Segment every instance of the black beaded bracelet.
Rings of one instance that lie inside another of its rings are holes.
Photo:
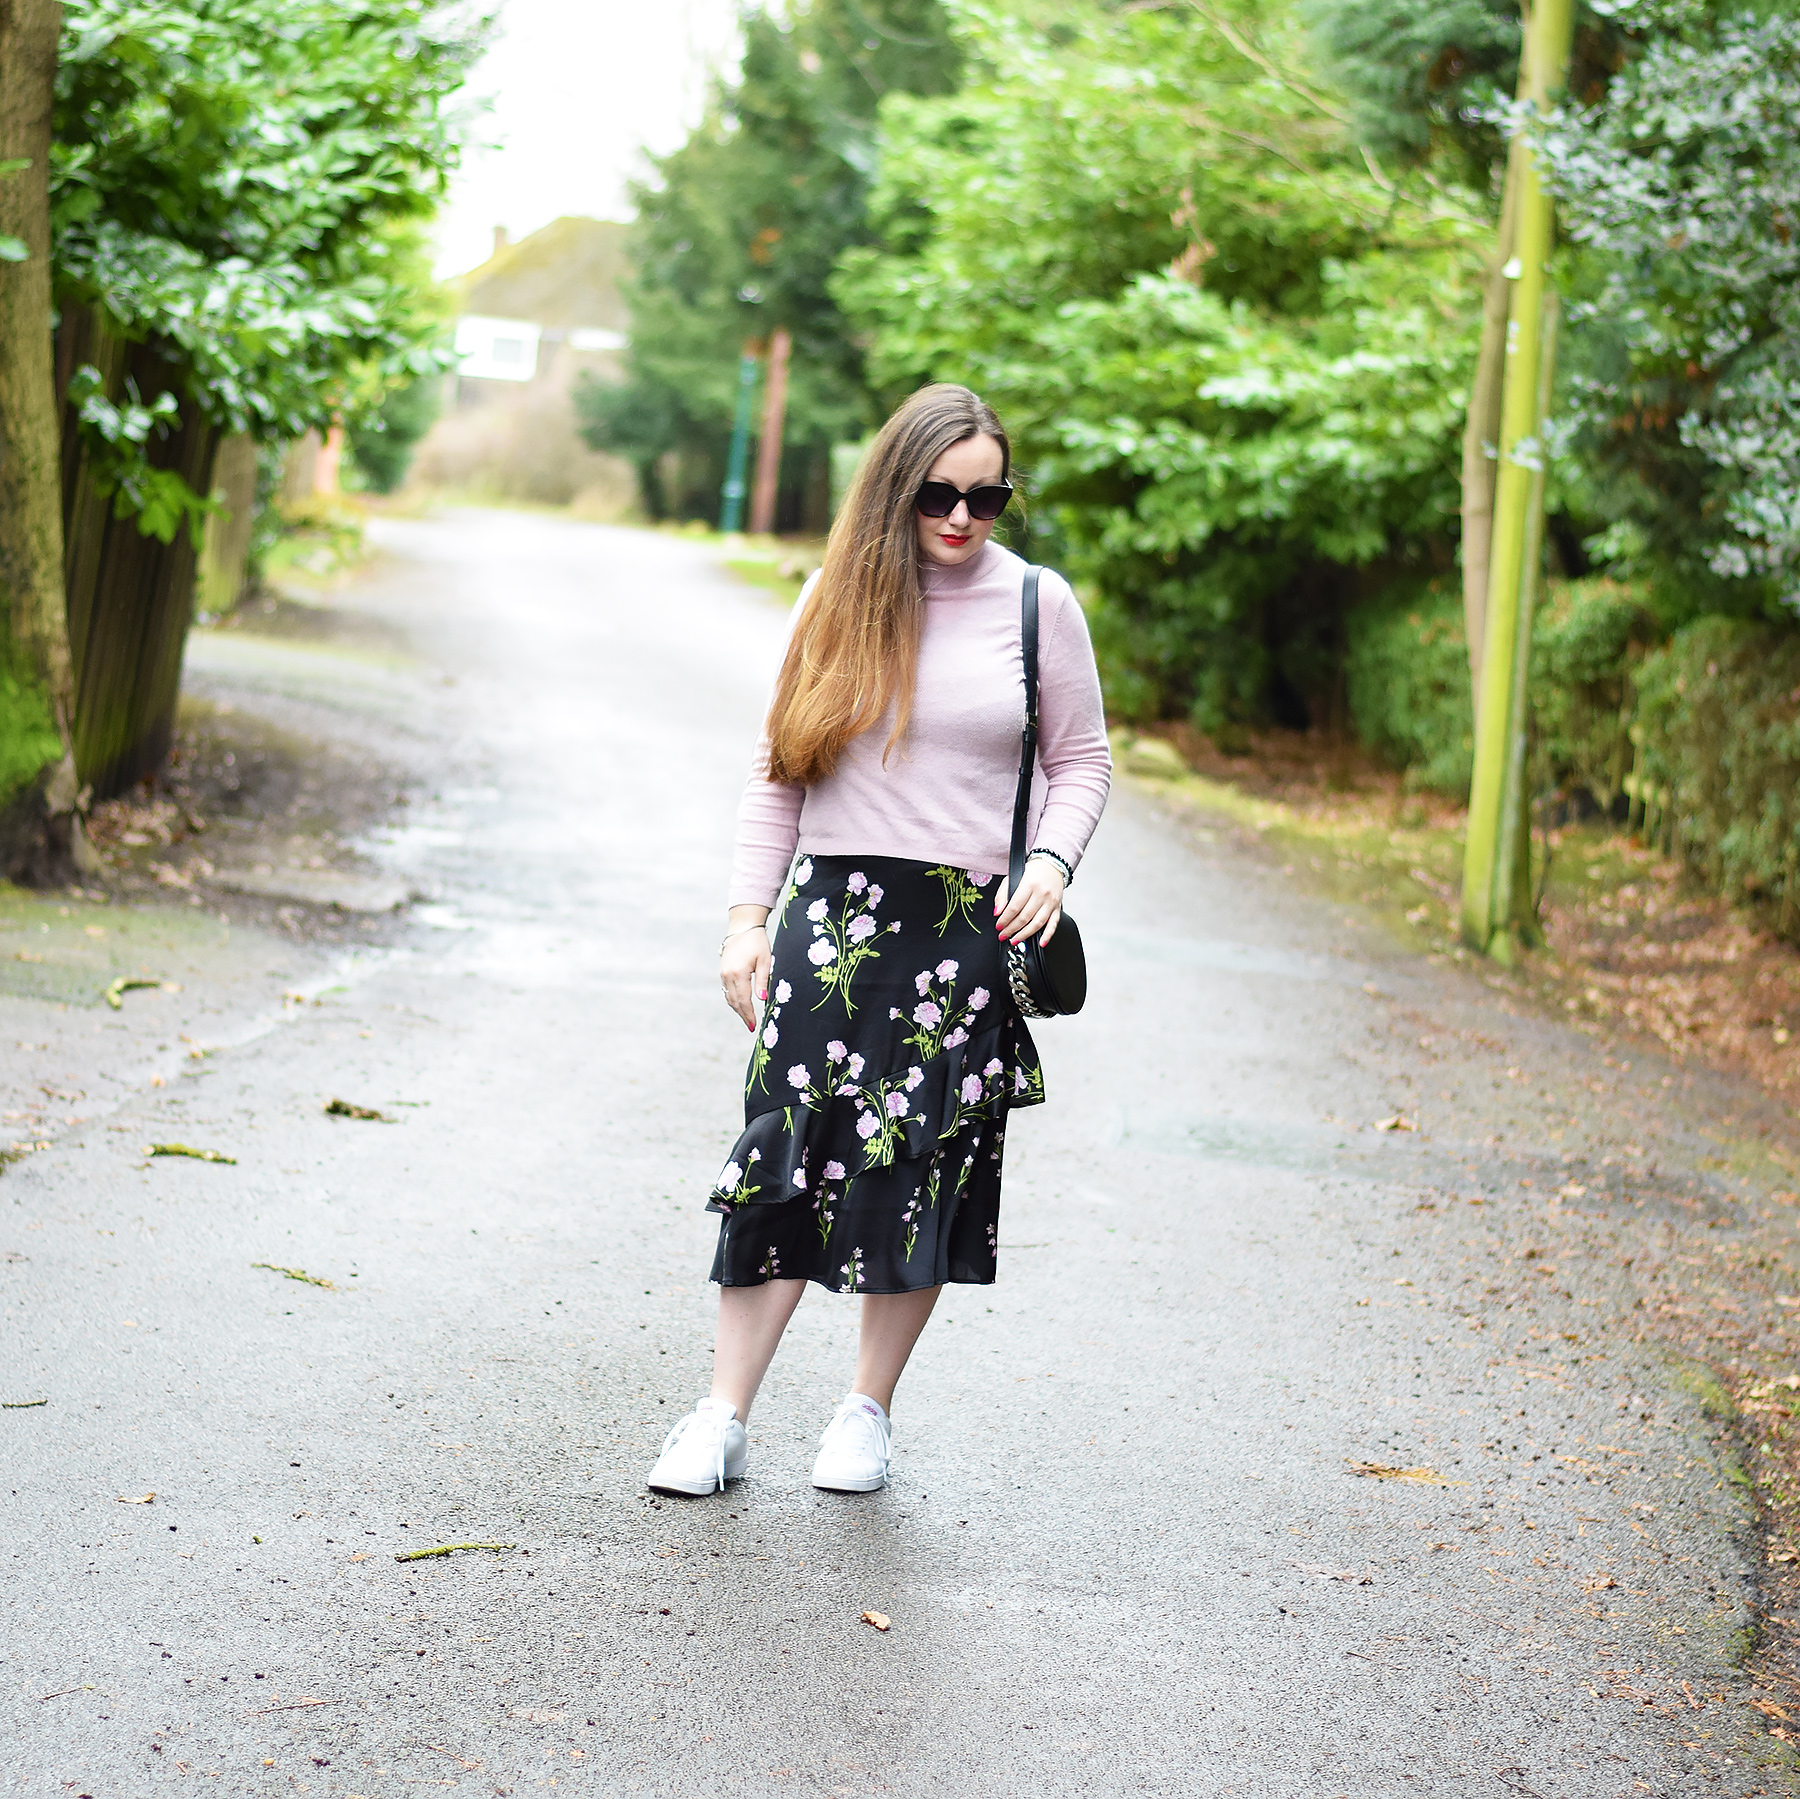
[[[1059,853],[1040,846],[1028,852],[1027,860],[1041,856],[1054,862],[1064,874],[1066,887],[1072,885],[1074,878],[1073,868]]]

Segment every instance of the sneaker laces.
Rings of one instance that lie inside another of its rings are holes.
[[[881,1422],[861,1405],[846,1401],[840,1404],[831,1422],[821,1436],[820,1443],[822,1448],[830,1436],[848,1420],[859,1421],[864,1429],[866,1446],[877,1459],[886,1460],[887,1451],[884,1443]]]
[[[692,1427],[699,1425],[712,1431],[712,1445],[716,1452],[716,1491],[724,1491],[726,1486],[726,1436],[731,1417],[724,1416],[716,1409],[708,1404],[704,1410],[700,1407],[678,1420],[666,1436],[661,1452],[664,1456]]]

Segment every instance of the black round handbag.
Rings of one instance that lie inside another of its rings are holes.
[[[1087,967],[1079,929],[1065,909],[1049,945],[1041,945],[1036,937],[1006,947],[1006,966],[1010,990],[1018,1010],[1027,1017],[1039,1018],[1073,1014],[1082,1010],[1087,994]],[[1021,618],[1026,707],[1020,774],[1013,817],[1009,860],[1008,895],[1016,893],[1025,871],[1028,814],[1038,735],[1038,592],[1040,567],[1027,567],[1022,590]]]

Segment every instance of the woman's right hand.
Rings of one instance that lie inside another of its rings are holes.
[[[767,911],[761,908],[762,918],[753,922],[733,917],[729,934],[721,946],[720,975],[725,998],[753,1033],[758,1027],[758,1002],[766,1000],[772,964],[772,948],[766,928]]]

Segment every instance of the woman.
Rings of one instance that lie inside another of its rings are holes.
[[[827,1490],[871,1492],[887,1482],[892,1392],[945,1282],[993,1281],[1006,1114],[1043,1099],[1038,1053],[1008,994],[1003,945],[1056,931],[1063,893],[1103,809],[1111,776],[1098,679],[1082,613],[1065,581],[1046,571],[1040,582],[1040,737],[1026,871],[1015,894],[1004,884],[1024,711],[1020,608],[1025,563],[988,539],[1010,496],[1010,443],[995,414],[966,388],[938,384],[913,395],[889,420],[866,455],[830,537],[822,569],[802,593],[740,816],[720,974],[726,999],[754,1033],[743,1131],[708,1204],[723,1216],[712,1277],[721,1287],[712,1394],[671,1431],[648,1484],[664,1493],[707,1494],[744,1473],[748,1410],[807,1282],[864,1295],[855,1383],[822,1437],[812,1483]]]

